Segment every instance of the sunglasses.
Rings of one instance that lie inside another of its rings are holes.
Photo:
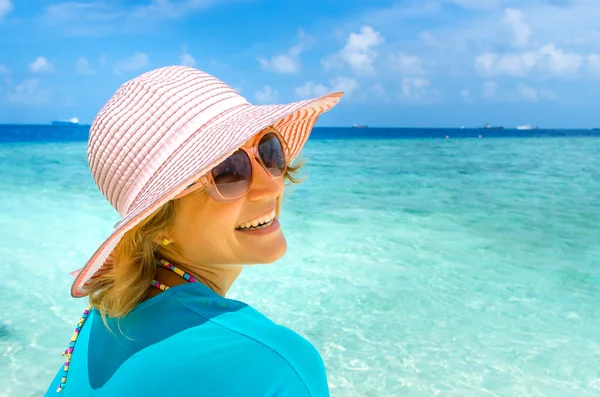
[[[279,179],[284,175],[287,169],[285,142],[277,130],[271,128],[266,130],[259,136],[255,145],[251,148],[241,147],[221,163],[215,167],[207,174],[184,190],[177,198],[189,193],[193,186],[197,185],[204,186],[209,196],[214,200],[220,202],[234,201],[244,196],[250,188],[253,174],[253,159],[257,161],[268,174],[274,179]]]

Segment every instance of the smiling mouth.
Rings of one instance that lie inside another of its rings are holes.
[[[275,218],[276,214],[275,210],[274,210],[268,214],[248,222],[242,224],[235,228],[237,230],[254,230],[268,227],[272,224]]]

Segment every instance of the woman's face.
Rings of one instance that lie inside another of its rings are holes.
[[[287,247],[286,241],[275,215],[279,197],[283,194],[285,178],[273,179],[253,157],[252,162],[252,179],[248,193],[238,200],[223,203],[212,200],[204,190],[198,190],[178,199],[175,223],[168,236],[173,243],[168,247],[195,264],[216,265],[256,264],[274,262],[285,254]],[[257,223],[265,222],[273,218],[269,226],[261,228],[248,228],[252,222]],[[256,143],[257,135],[246,142],[244,146],[251,147]]]

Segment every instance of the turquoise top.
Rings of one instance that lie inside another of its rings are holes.
[[[287,328],[276,324],[251,307],[241,302],[221,297],[203,284],[195,282],[175,286],[140,304],[130,313],[119,321],[107,319],[112,332],[105,327],[98,311],[92,310],[80,333],[72,356],[65,388],[60,393],[56,391],[63,373],[62,365],[45,396],[67,397],[78,396],[110,397],[127,396],[220,396],[275,396],[316,397],[329,396],[324,364],[317,350],[304,338]]]

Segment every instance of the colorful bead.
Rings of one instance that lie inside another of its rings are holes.
[[[155,280],[154,279],[151,283],[151,285],[163,291],[165,291],[170,288],[169,287]]]
[[[74,346],[80,331],[83,325],[87,319],[91,310],[91,306],[87,306],[89,307],[85,310],[77,324],[76,328],[71,339],[69,346],[62,355],[66,357],[66,361],[63,370],[64,371],[63,376],[57,390],[57,393],[63,390],[65,386],[68,372]]]
[[[69,347],[62,353],[62,356],[66,356],[65,364],[63,370],[63,376],[56,392],[59,393],[65,388],[68,372],[74,348],[81,329],[89,316],[92,307],[88,306],[77,323],[77,325],[70,341]],[[164,259],[157,262],[158,266],[168,269],[179,275],[189,282],[199,282],[195,278]],[[152,280],[151,285],[165,292],[169,287],[155,280]],[[166,245],[171,242],[165,238],[161,241]]]
[[[161,259],[157,264],[162,267],[170,270],[174,272],[182,277],[186,280],[190,282],[198,282],[194,277],[183,271],[164,259]]]

